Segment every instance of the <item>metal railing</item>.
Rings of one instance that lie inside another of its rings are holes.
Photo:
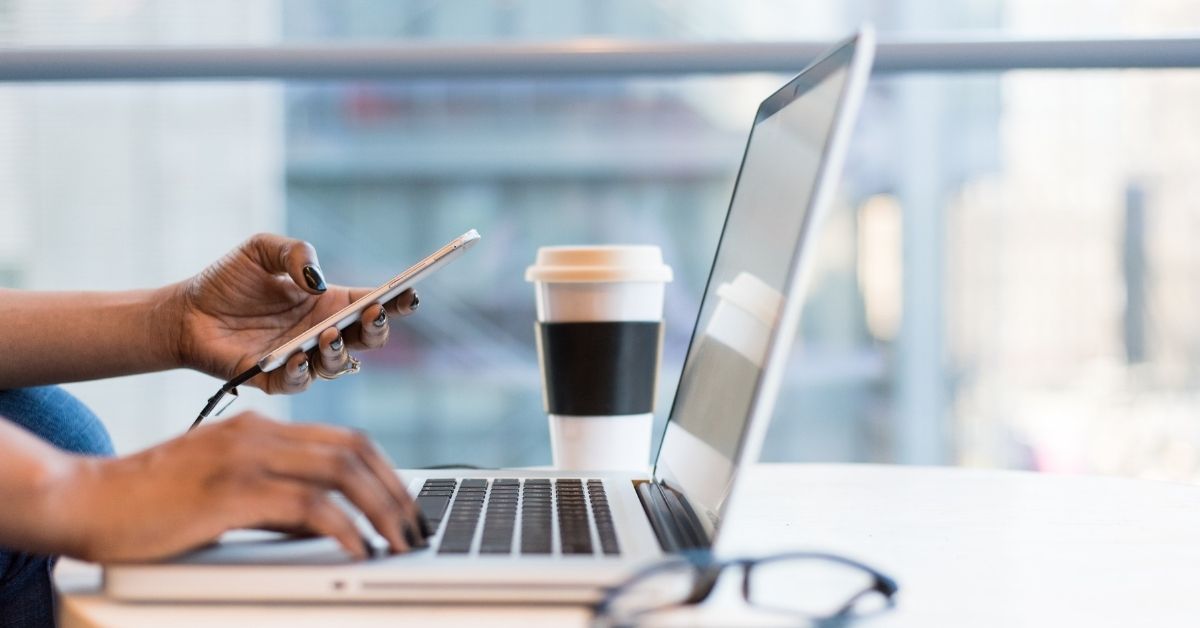
[[[571,40],[559,42],[452,45],[437,43],[369,45],[336,44],[257,47],[61,47],[0,48],[0,81],[188,80],[205,79],[337,79],[556,78],[590,76],[667,75],[797,71],[829,44],[822,42],[761,42],[669,43],[614,40]],[[1179,38],[1046,40],[1004,39],[957,41],[884,41],[879,44],[875,69],[877,73],[993,71],[1019,69],[1200,68],[1200,37]]]

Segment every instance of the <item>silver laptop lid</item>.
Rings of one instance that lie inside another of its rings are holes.
[[[665,433],[655,463],[654,478],[684,495],[712,539],[722,518],[738,465],[757,460],[801,313],[801,291],[815,227],[827,209],[840,178],[847,145],[867,81],[874,52],[873,32],[867,27],[834,48],[761,103],[750,134]]]

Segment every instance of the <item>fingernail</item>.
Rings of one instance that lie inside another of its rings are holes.
[[[420,303],[420,299],[418,295],[414,292],[410,306],[410,311],[416,310]]]
[[[307,373],[309,368],[309,363],[307,359],[297,365],[296,369],[297,373],[302,375]]]
[[[386,323],[387,319],[386,311],[381,309],[380,314],[374,319],[373,323],[375,327],[382,327]]]
[[[433,533],[428,523],[428,522],[423,514],[418,514],[417,517],[418,523],[423,537],[427,538],[431,537]]]
[[[340,335],[330,344],[330,348],[335,351],[340,351],[343,346],[343,340]]]
[[[303,268],[303,275],[306,282],[310,289],[320,292],[325,292],[327,288],[325,280],[320,269],[313,265],[308,265]]]
[[[417,536],[408,524],[403,524],[401,525],[403,536],[410,547],[417,547],[419,543],[423,543],[424,541],[417,538]]]

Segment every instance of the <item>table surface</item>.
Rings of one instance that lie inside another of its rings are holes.
[[[793,548],[839,552],[864,560],[896,578],[901,587],[896,608],[866,623],[871,626],[990,625],[1072,625],[1107,626],[1196,624],[1200,619],[1200,486],[1100,477],[1043,475],[1021,472],[867,465],[765,464],[750,468],[718,543],[722,554],[764,554]],[[63,626],[212,626],[224,621],[258,626],[385,625],[405,624],[558,626],[585,625],[588,614],[581,608],[381,605],[302,606],[264,605],[159,605],[115,603],[98,594],[99,572],[94,566],[66,561],[56,576],[62,594]],[[744,613],[723,582],[724,595],[707,607],[665,618],[668,623],[743,623]]]

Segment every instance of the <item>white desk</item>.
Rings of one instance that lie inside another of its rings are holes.
[[[901,586],[897,609],[865,624],[872,626],[980,626],[1047,625],[1080,626],[1197,625],[1200,616],[1200,487],[1109,478],[1049,476],[1011,472],[855,465],[758,465],[748,473],[745,494],[727,523],[722,549],[737,553],[766,553],[787,549],[822,549],[860,558],[895,577]],[[290,607],[262,605],[135,605],[112,603],[96,593],[100,577],[95,569],[80,571],[77,565],[58,574],[65,626],[195,626],[232,625],[287,626],[479,625],[564,626],[585,624],[587,615],[582,609],[401,606]],[[737,610],[706,610],[729,622]]]

